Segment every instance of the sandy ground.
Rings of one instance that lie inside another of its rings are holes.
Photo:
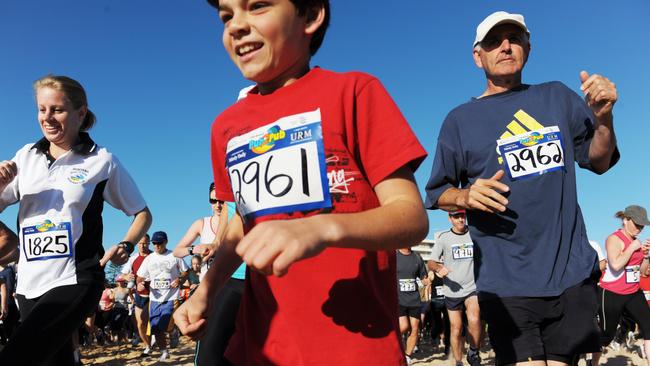
[[[82,360],[85,365],[120,366],[127,365],[172,365],[193,366],[193,360],[195,343],[186,337],[181,337],[181,343],[178,348],[170,349],[171,358],[165,362],[158,361],[160,354],[159,350],[154,351],[152,357],[144,358],[139,357],[143,346],[120,345],[102,346],[91,346],[82,350]],[[618,351],[614,351],[608,348],[601,360],[601,365],[613,366],[644,365],[643,359],[639,356],[640,352],[641,341],[637,341],[631,352],[623,347]],[[441,365],[455,365],[451,356],[445,357],[441,346],[438,350],[428,342],[421,342],[420,351],[415,354],[413,365],[418,366]],[[488,346],[481,350],[482,365],[494,365],[494,355]],[[586,365],[585,360],[580,360],[579,366]]]
[[[171,359],[159,362],[160,352],[156,349],[150,358],[139,358],[143,346],[133,346],[129,344],[86,347],[82,349],[82,361],[84,365],[117,366],[130,366],[141,365],[145,366],[166,365],[193,366],[194,352],[195,343],[186,337],[181,337],[179,347],[170,350]],[[601,365],[614,366],[626,366],[631,365],[640,366],[645,365],[644,361],[640,356],[641,341],[637,341],[631,351],[623,347],[618,352],[608,348],[601,359]],[[416,353],[412,366],[455,365],[451,356],[447,357],[443,354],[442,349],[435,348],[428,342],[421,342],[420,351]],[[494,355],[488,346],[481,350],[482,365],[494,365]],[[582,366],[587,364],[581,359],[577,365]],[[463,358],[465,365],[467,364]]]

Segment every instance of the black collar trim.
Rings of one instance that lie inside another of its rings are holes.
[[[88,155],[93,152],[94,152],[97,146],[95,142],[91,139],[88,133],[84,132],[79,132],[79,141],[71,148],[73,152],[83,155]],[[46,154],[48,151],[50,146],[50,142],[45,138],[43,138],[34,144],[32,148],[41,153]]]

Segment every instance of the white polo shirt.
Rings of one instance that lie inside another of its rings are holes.
[[[98,262],[104,253],[102,242],[103,229],[102,214],[104,201],[131,216],[144,209],[147,205],[133,180],[114,155],[106,149],[95,144],[87,133],[80,133],[80,143],[54,161],[49,155],[49,142],[44,138],[34,144],[28,144],[18,151],[13,159],[18,169],[18,175],[0,194],[0,212],[13,203],[20,202],[18,218],[20,246],[17,293],[29,298],[37,298],[54,287],[103,281],[104,273]]]

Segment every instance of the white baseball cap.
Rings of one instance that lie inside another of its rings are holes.
[[[487,17],[477,26],[476,33],[476,37],[472,47],[474,47],[484,39],[491,29],[498,25],[505,24],[513,24],[521,27],[527,34],[531,34],[525,24],[523,15],[519,14],[513,14],[503,11],[498,11],[491,14]]]

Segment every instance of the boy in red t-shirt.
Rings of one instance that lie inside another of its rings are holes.
[[[364,73],[335,73],[318,68],[310,69],[309,61],[322,42],[329,20],[329,0],[277,0],[266,2],[239,0],[208,0],[217,9],[224,24],[223,41],[226,50],[243,75],[257,84],[245,97],[219,115],[212,126],[212,157],[217,199],[236,202],[237,211],[214,257],[214,264],[194,294],[175,314],[176,323],[185,334],[198,337],[204,329],[212,300],[243,259],[249,268],[235,333],[229,343],[226,357],[235,365],[405,365],[405,359],[400,345],[398,328],[395,249],[416,244],[428,233],[428,220],[412,173],[427,155],[393,101],[377,79]]]

